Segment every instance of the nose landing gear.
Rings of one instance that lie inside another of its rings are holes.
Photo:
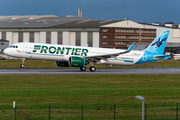
[[[22,59],[22,64],[20,66],[22,69],[24,66],[24,64],[25,58]]]

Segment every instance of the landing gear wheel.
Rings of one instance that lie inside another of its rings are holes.
[[[24,66],[24,64],[25,58],[22,58],[22,64],[20,66],[22,69]]]
[[[92,72],[93,72],[97,69],[93,66],[88,69]]]
[[[86,71],[86,67],[80,67],[81,72],[82,71]]]
[[[24,64],[21,64],[20,67],[23,68],[24,66]]]

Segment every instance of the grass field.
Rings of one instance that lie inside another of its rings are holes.
[[[175,68],[180,68],[180,61],[175,61],[167,60],[165,61],[154,62],[150,63],[137,65],[131,66],[118,66],[112,65],[114,66],[106,65],[94,65],[97,69],[100,68],[160,68],[158,67],[163,68],[170,68],[168,67]],[[51,61],[35,60],[25,60],[25,67],[23,68],[69,68],[67,67],[58,67],[55,65],[55,61]],[[0,68],[20,68],[20,64],[22,63],[22,60],[0,60]],[[89,65],[85,66],[88,68],[91,66]]]
[[[27,120],[33,119],[44,120],[49,118],[48,115],[49,108],[48,105],[51,104],[51,117],[58,119],[80,119],[82,114],[81,106],[80,105],[84,104],[83,112],[83,118],[91,119],[106,120],[112,120],[114,115],[114,104],[116,104],[116,118],[124,120],[139,119],[141,118],[141,101],[134,98],[137,95],[141,95],[145,97],[145,102],[149,105],[147,109],[147,119],[175,119],[176,115],[176,109],[175,105],[180,101],[180,75],[69,75],[43,75],[28,75],[24,76],[14,75],[0,75],[0,119],[14,119],[15,115],[14,111],[12,108],[12,102],[16,101],[17,108],[16,117],[18,119]],[[11,105],[9,106],[3,106],[1,105]],[[161,103],[156,105],[155,103]],[[157,107],[152,107],[155,105]]]
[[[180,75],[83,75],[55,75],[51,76],[47,75],[43,76],[35,76],[31,75],[25,76],[15,76],[10,75],[6,76],[0,76],[0,105],[12,104],[12,101],[17,101],[18,104],[55,104],[89,104],[96,104],[103,103],[101,104],[114,103],[138,103],[139,101],[134,98],[137,95],[141,95],[145,97],[147,102],[151,103],[168,102],[178,102],[180,98],[180,89],[179,85]],[[162,62],[157,62],[146,64],[131,66],[114,66],[112,67],[127,68],[144,68],[148,67],[152,68],[165,67],[180,67],[179,61],[160,61]],[[26,60],[25,65],[27,66],[24,68],[60,68],[55,66],[54,61],[30,60]],[[0,63],[0,68],[18,68],[21,63],[21,60],[2,60]],[[111,66],[105,65],[97,65],[96,68],[108,68]]]
[[[64,75],[55,75],[51,76],[47,75],[43,76],[35,76],[31,75],[27,76],[15,76],[9,75],[7,76],[0,76],[0,105],[11,105],[13,100],[18,104],[31,104],[29,105],[38,104],[100,104],[123,103],[139,103],[140,101],[135,99],[135,95],[141,95],[145,97],[145,103],[175,103],[180,101],[180,75],[92,75],[72,75],[68,76]]]
[[[51,104],[52,109],[51,115],[60,119],[68,118],[72,117],[73,120],[75,116],[77,119],[81,119],[80,105],[84,104],[84,117],[89,119],[93,116],[95,120],[97,116],[101,118],[109,120],[110,115],[112,120],[113,118],[114,109],[113,105],[116,104],[117,117],[126,120],[127,118],[131,119],[134,118],[141,119],[141,101],[134,98],[137,95],[141,95],[145,97],[145,103],[151,104],[148,107],[147,119],[151,119],[160,119],[175,118],[176,103],[179,103],[180,99],[180,75],[0,75],[0,120],[5,118],[10,119],[14,119],[14,111],[11,106],[13,101],[16,101],[16,105],[19,106],[17,109],[17,119],[40,119],[44,120],[45,118],[48,119],[48,105]],[[147,64],[131,66],[113,66],[113,68],[156,68],[160,67],[163,68],[171,67],[176,68],[180,67],[179,61],[162,61]],[[26,60],[25,63],[25,68],[60,68],[55,66],[54,61]],[[0,63],[0,68],[18,68],[21,63],[21,60],[2,60]],[[94,65],[98,68],[110,68],[110,66],[106,65]],[[160,103],[158,107],[152,107],[151,103],[152,104],[156,103]],[[7,109],[1,105],[10,105]],[[122,104],[128,104],[123,109],[122,108]],[[163,106],[170,105],[169,107],[161,107]],[[27,105],[35,105],[34,107]],[[59,105],[60,108],[55,108]],[[60,116],[57,115],[61,112]],[[20,105],[26,105],[20,107]],[[162,110],[166,111],[160,112]]]

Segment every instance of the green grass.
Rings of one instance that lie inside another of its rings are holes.
[[[139,101],[134,98],[137,95],[141,95],[145,97],[147,103],[167,103],[171,102],[174,103],[179,102],[180,96],[180,75],[92,75],[73,75],[69,76],[63,75],[57,75],[51,76],[47,75],[43,76],[32,76],[34,75],[26,76],[15,76],[9,75],[7,76],[0,76],[0,105],[12,104],[12,101],[16,101],[18,105],[19,104],[63,104],[98,104],[121,103],[139,103]]]
[[[180,61],[173,61],[169,60],[167,61],[163,61],[155,62],[144,64],[129,66],[120,66],[112,65],[114,66],[106,65],[94,65],[97,69],[100,68],[160,68],[158,67],[165,68],[171,67],[176,68],[180,68]],[[55,65],[55,61],[51,61],[35,60],[25,60],[25,68],[69,68],[67,67],[58,67]],[[22,60],[0,60],[0,68],[20,68],[20,64],[22,63]],[[91,66],[89,65],[85,66],[88,68]]]
[[[81,105],[84,104],[83,113],[83,117],[86,119],[90,119],[108,120],[113,119],[114,111],[114,104],[116,104],[116,117],[123,120],[132,119],[141,119],[141,101],[134,98],[137,95],[141,95],[145,97],[145,103],[148,103],[147,114],[147,119],[160,119],[175,118],[176,114],[176,108],[175,103],[178,103],[180,99],[180,75],[37,75],[26,75],[22,76],[18,75],[0,75],[0,119],[14,119],[15,114],[12,108],[12,102],[16,101],[17,108],[16,111],[16,115],[17,119],[27,120],[32,119],[44,120],[48,119],[49,111],[49,104],[51,104],[51,118],[62,119],[80,119],[82,111]],[[3,105],[10,105],[8,106],[1,106]],[[154,104],[159,103],[161,104]]]
[[[83,117],[86,119],[99,119],[106,120],[113,119],[114,111],[114,104],[116,104],[116,117],[123,120],[132,119],[141,119],[141,101],[134,98],[137,95],[141,95],[145,97],[145,101],[148,105],[147,110],[147,119],[174,119],[176,114],[176,108],[175,103],[178,103],[180,99],[180,75],[0,75],[0,119],[14,119],[14,109],[12,109],[12,102],[15,101],[17,106],[16,115],[18,120],[20,119],[24,120],[33,119],[43,120],[48,119],[49,104],[51,104],[51,114],[52,118],[61,119],[77,119],[77,120],[81,118],[81,105],[84,104],[83,113]],[[131,66],[112,66],[115,68],[159,68],[172,67],[176,68],[180,67],[179,61],[160,61],[162,62],[157,62],[146,64]],[[55,66],[54,61],[26,60],[25,63],[25,68],[60,68]],[[18,68],[21,63],[21,60],[2,60],[0,63],[0,68]],[[106,65],[94,65],[98,68],[110,68],[110,66]],[[2,106],[4,105],[10,105],[8,106]]]

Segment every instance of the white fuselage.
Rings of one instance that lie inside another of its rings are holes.
[[[62,61],[66,61],[68,57],[73,56],[90,56],[103,55],[117,53],[125,51],[125,50],[120,49],[116,49],[96,48],[91,47],[73,46],[61,45],[49,44],[33,43],[29,43],[23,42],[25,43],[18,43],[14,44],[5,50],[4,53],[10,56],[18,58],[22,58],[39,60],[43,60]],[[136,63],[144,54],[144,51],[133,51],[132,49],[132,51],[128,53],[122,54],[114,58],[115,57],[108,58],[105,60],[103,59],[98,62],[95,63],[98,64],[102,64],[121,65],[132,65]]]
[[[24,58],[26,59],[47,60],[51,60],[55,61],[56,66],[71,67],[69,66],[76,67],[80,67],[81,72],[86,70],[86,69],[85,65],[90,64],[91,64],[90,71],[94,72],[97,69],[92,65],[95,64],[100,64],[121,65],[130,65],[146,63],[162,60],[167,59],[171,58],[170,57],[169,55],[163,54],[167,40],[169,34],[169,30],[163,30],[160,35],[155,38],[152,42],[145,50],[141,51],[133,51],[132,49],[135,44],[134,42],[127,50],[117,49],[98,48],[88,47],[77,46],[59,45],[52,44],[30,43],[26,43],[28,42],[14,44],[4,50],[4,53],[9,56],[12,56],[18,58],[23,58],[23,60],[21,66],[22,68],[24,65]]]

